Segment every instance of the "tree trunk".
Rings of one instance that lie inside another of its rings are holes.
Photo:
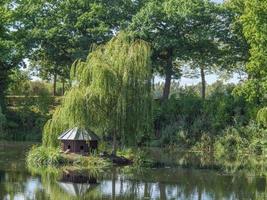
[[[150,199],[150,193],[148,187],[148,183],[145,182],[144,185],[144,199]]]
[[[113,132],[113,137],[112,150],[112,155],[116,155],[117,150],[117,146],[116,135],[116,131]]]
[[[152,89],[154,92],[155,88],[155,78],[153,74],[152,81]]]
[[[64,96],[65,90],[65,81],[66,80],[62,79],[62,96]]]
[[[164,86],[162,99],[165,100],[169,98],[171,84],[172,74],[172,70],[173,66],[172,62],[173,60],[172,56],[172,52],[170,49],[168,52],[168,56],[167,63],[165,69],[165,84]]]
[[[259,98],[263,96],[261,96],[262,94],[260,92],[260,86],[259,81],[256,81],[256,94],[259,94],[256,96],[256,100],[255,101],[257,106],[258,104],[258,107],[261,103],[261,98]]]
[[[203,100],[205,100],[206,92],[206,85],[205,74],[204,67],[201,67],[200,71],[201,69],[201,85],[202,83],[201,92],[201,96]]]
[[[202,192],[199,188],[198,191],[198,200],[202,200]]]
[[[160,198],[162,200],[166,200],[167,199],[166,196],[166,185],[163,183],[159,183]]]
[[[116,174],[115,170],[117,169],[113,168],[112,173],[112,200],[115,200],[116,198]]]
[[[57,80],[57,75],[55,72],[54,76],[53,85],[53,96],[56,96],[56,92]]]
[[[6,111],[6,105],[5,92],[8,86],[8,73],[7,69],[3,68],[4,69],[0,69],[0,107],[2,108],[2,112],[5,113]],[[1,66],[0,68],[2,68]]]
[[[5,113],[6,109],[6,101],[4,92],[0,91],[0,108],[2,111],[2,113]]]

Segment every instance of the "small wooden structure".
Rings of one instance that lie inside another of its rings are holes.
[[[63,151],[66,152],[71,153],[86,154],[98,148],[98,141],[99,139],[97,135],[91,131],[88,131],[83,128],[80,128],[76,127],[66,131],[59,136],[58,139],[61,140],[61,146]]]

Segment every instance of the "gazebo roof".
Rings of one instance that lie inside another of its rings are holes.
[[[70,129],[62,133],[58,138],[60,140],[68,140],[85,141],[94,141],[99,140],[99,138],[96,134],[91,131],[87,131],[86,129],[82,128],[75,127],[75,128]]]

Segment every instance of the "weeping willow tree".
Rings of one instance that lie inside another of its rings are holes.
[[[117,139],[130,145],[134,145],[144,137],[148,136],[151,131],[152,126],[152,108],[151,85],[151,73],[150,48],[149,44],[141,40],[135,40],[125,33],[121,33],[104,45],[96,47],[89,55],[85,62],[79,61],[75,62],[72,67],[71,74],[72,81],[74,86],[71,89],[65,96],[62,105],[57,108],[52,118],[45,124],[44,131],[43,144],[47,146],[58,146],[57,136],[63,131],[69,128],[76,126],[94,129],[113,138],[113,152],[116,153]]]

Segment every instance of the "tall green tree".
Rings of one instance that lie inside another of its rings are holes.
[[[238,63],[239,57],[238,48],[240,45],[237,37],[230,28],[232,18],[231,13],[226,10],[223,6],[210,1],[202,0],[182,0],[178,1],[172,0],[159,1],[159,0],[148,1],[148,2],[136,15],[133,19],[133,22],[130,27],[135,33],[137,37],[140,37],[152,43],[154,57],[153,61],[157,71],[161,72],[165,77],[165,85],[163,91],[163,99],[168,98],[170,91],[171,79],[180,76],[180,68],[182,64],[186,65],[194,69],[199,69],[202,82],[202,97],[205,98],[205,87],[206,89],[205,77],[206,73],[214,72],[214,69],[220,70],[225,69],[233,69],[234,61]]]
[[[174,19],[174,18],[169,17],[169,12],[168,7],[173,5],[171,1],[163,1],[155,0],[153,1],[147,1],[140,11],[134,16],[130,29],[134,32],[135,36],[143,39],[150,42],[152,46],[153,50],[153,61],[154,71],[161,72],[159,73],[165,77],[165,83],[162,98],[167,99],[169,95],[170,91],[171,81],[174,77],[180,77],[180,70],[174,66],[174,62],[177,57],[182,57],[186,42],[184,38],[185,33],[184,30],[184,26],[186,11],[176,10],[180,13],[179,18]]]
[[[54,80],[54,94],[56,86],[57,79],[61,78],[62,80],[69,79],[69,73],[71,64],[77,59],[81,59],[85,60],[92,45],[106,42],[122,27],[126,26],[132,15],[138,7],[132,0],[102,0],[98,1],[90,0],[53,0],[49,1],[37,0],[33,4],[31,0],[17,1],[17,12],[21,19],[21,24],[20,28],[25,32],[27,46],[33,50],[29,56],[32,61],[33,68],[36,68],[42,78]]]
[[[17,41],[17,31],[14,27],[15,19],[13,13],[11,1],[7,0],[5,0],[0,2],[0,106],[4,107],[4,94],[7,88],[9,81],[8,77],[12,68],[17,67],[18,67],[21,62],[22,58],[23,52],[21,44]]]
[[[124,143],[136,145],[143,137],[147,137],[151,131],[152,119],[151,76],[150,46],[145,42],[141,40],[133,40],[127,34],[121,33],[105,45],[95,48],[89,55],[86,62],[79,61],[73,64],[72,79],[75,84],[71,90],[65,95],[63,103],[54,114],[52,119],[48,121],[45,127],[43,141],[45,145],[58,146],[57,136],[64,130],[74,126],[80,126],[88,128],[92,128],[113,138],[113,153],[116,154],[117,144],[118,139]]]
[[[190,33],[186,37],[188,40],[188,49],[187,53],[189,58],[184,64],[194,70],[198,70],[197,76],[201,78],[201,96],[204,100],[206,96],[206,75],[214,73],[226,73],[231,74],[239,70],[246,59],[247,47],[246,43],[242,37],[235,30],[232,25],[234,18],[232,14],[225,5],[215,3],[207,1],[197,1],[191,9],[191,12],[189,18],[185,25]]]
[[[238,24],[249,46],[249,58],[246,64],[246,73],[248,74],[248,78],[241,87],[238,88],[237,93],[245,96],[247,100],[260,104],[264,102],[266,94],[267,84],[267,58],[266,60],[267,52],[266,48],[267,46],[267,38],[266,27],[267,21],[266,17],[267,1],[265,0],[262,1],[258,0],[232,0],[228,2],[229,8],[231,8],[235,13],[236,24]]]
[[[226,18],[221,15],[219,5],[208,1],[191,1],[191,3],[187,2],[184,6],[189,10],[187,15],[188,15],[184,25],[186,27],[187,33],[184,38],[187,38],[188,44],[187,49],[185,50],[187,54],[186,57],[185,65],[189,66],[192,69],[196,69],[200,72],[198,76],[200,75],[201,81],[201,97],[205,100],[206,92],[206,73],[213,73],[218,66],[219,63],[222,64],[222,54],[223,46],[221,38],[219,36],[219,32],[224,31],[226,27],[221,24],[226,22],[222,20]],[[174,18],[179,18],[174,8],[169,13],[170,17]]]

